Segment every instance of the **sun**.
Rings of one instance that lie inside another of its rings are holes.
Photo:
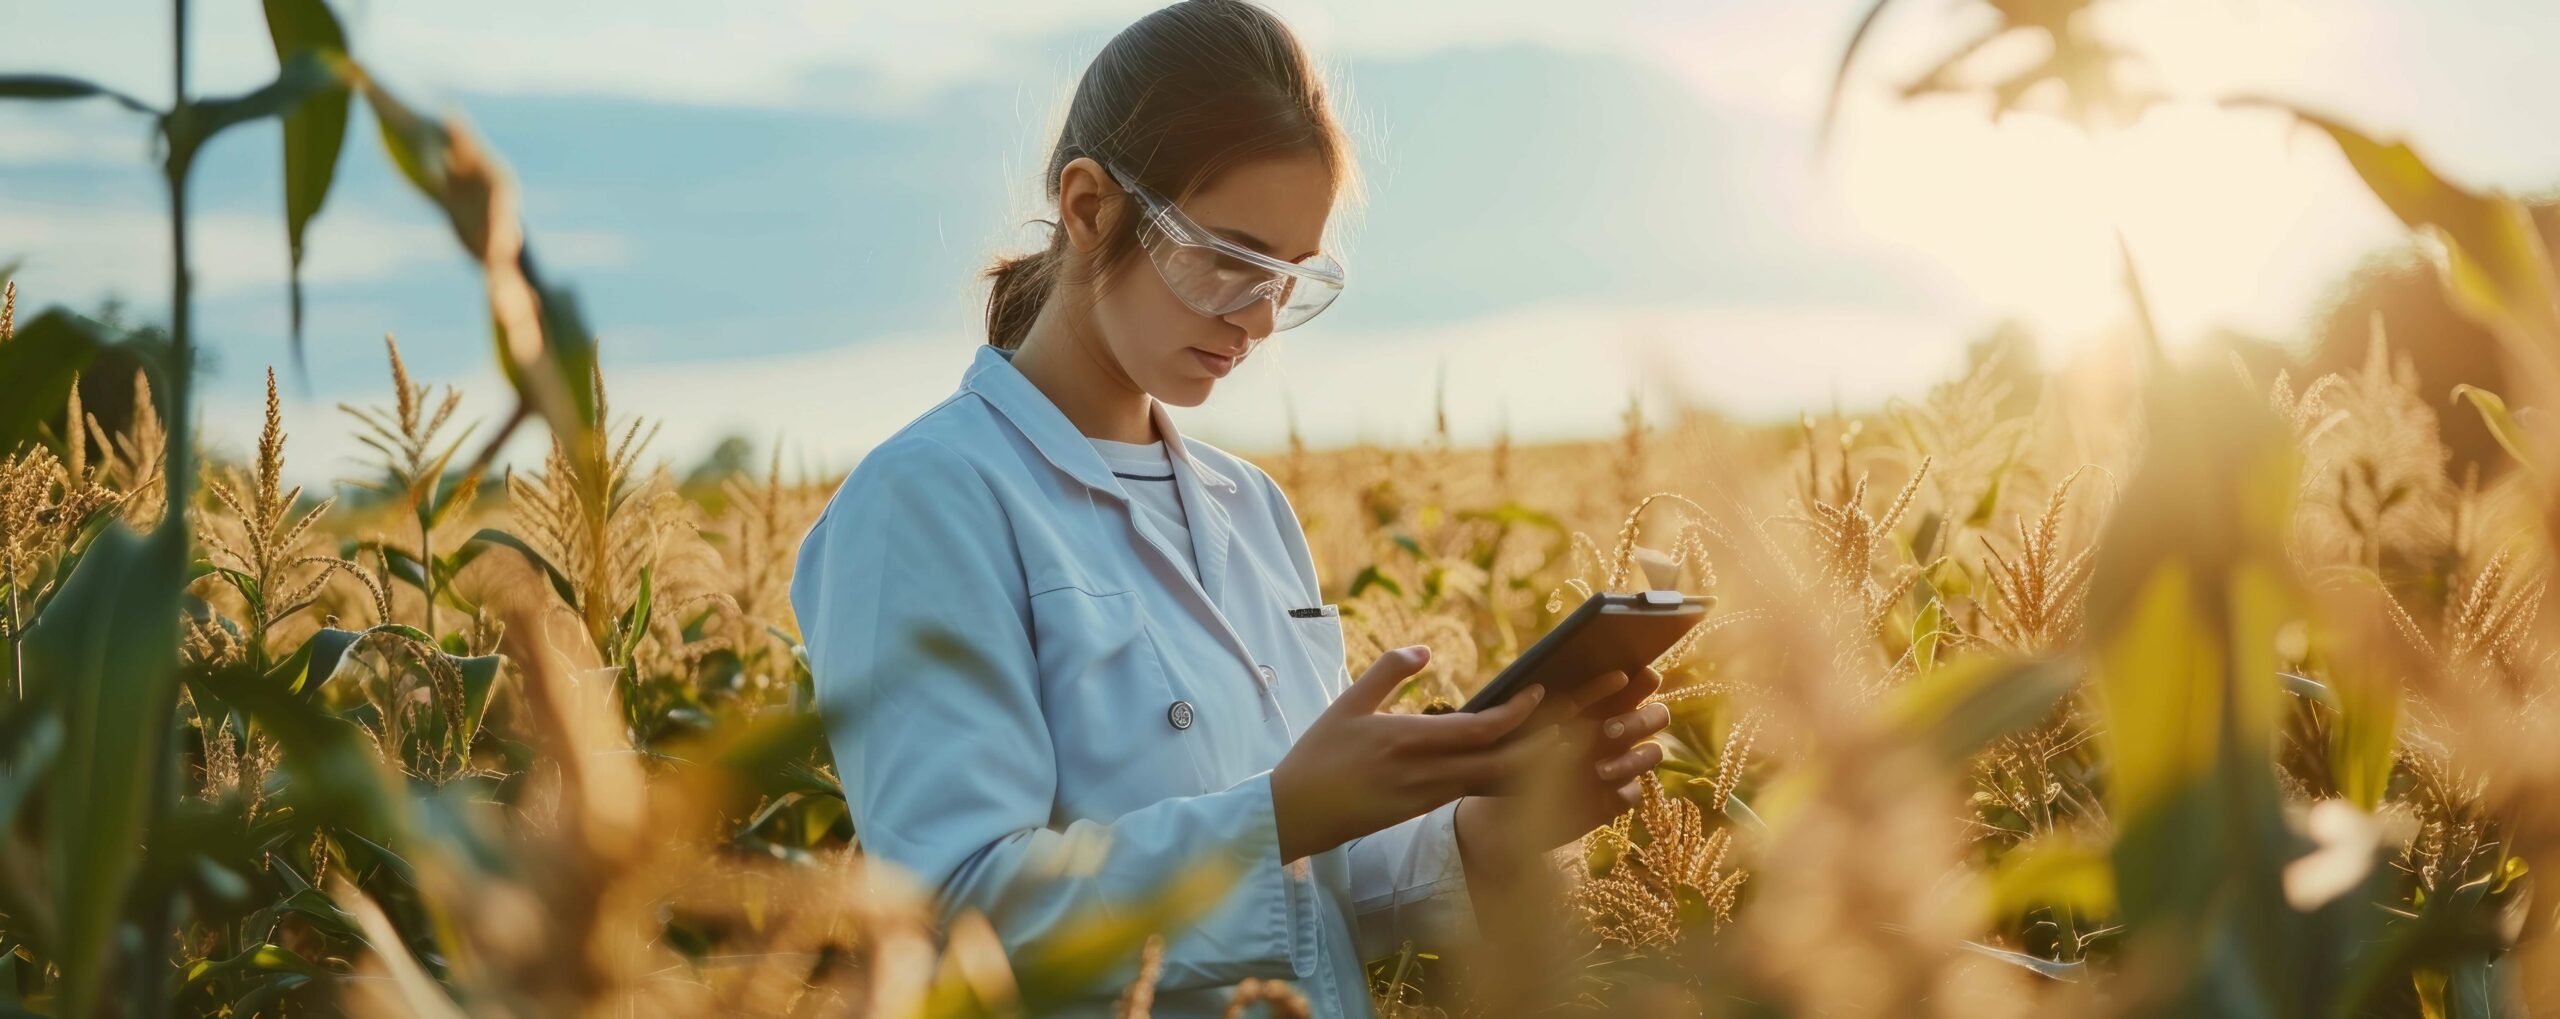
[[[2145,4],[2144,20],[2121,26],[2124,44],[2142,57],[2166,97],[2129,124],[2090,128],[2038,113],[2013,113],[1993,123],[1979,104],[1959,99],[1867,102],[1835,140],[1829,182],[1852,234],[1946,286],[1947,299],[2027,323],[2049,349],[2064,349],[2132,321],[2123,265],[2129,251],[2166,342],[2181,347],[2224,328],[2288,340],[2346,266],[2393,235],[2330,151],[2303,142],[2279,113],[2231,108],[2219,100],[2248,92],[2282,93],[2283,70],[2293,63],[2281,40],[2259,40],[2226,4],[2163,0]]]

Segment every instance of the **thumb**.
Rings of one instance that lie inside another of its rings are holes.
[[[1430,652],[1426,645],[1411,645],[1388,651],[1380,656],[1328,706],[1326,713],[1373,713],[1379,709],[1404,680],[1418,673],[1429,662]]]

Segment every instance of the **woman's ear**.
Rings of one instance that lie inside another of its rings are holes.
[[[1089,157],[1077,157],[1061,167],[1058,184],[1060,222],[1065,229],[1072,248],[1081,253],[1090,253],[1098,249],[1116,221],[1114,207],[1123,204],[1124,196],[1097,161]]]

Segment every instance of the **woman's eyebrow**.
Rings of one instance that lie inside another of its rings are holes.
[[[1220,227],[1211,227],[1212,232],[1222,235],[1261,254],[1274,255],[1272,246],[1249,232],[1237,229]]]
[[[1250,233],[1239,229],[1219,227],[1206,227],[1211,231],[1266,256],[1277,257],[1273,246]]]

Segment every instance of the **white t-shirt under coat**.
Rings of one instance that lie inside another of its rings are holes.
[[[1174,558],[1179,567],[1196,581],[1198,574],[1187,518],[1179,498],[1178,487],[1166,447],[1161,440],[1148,443],[1130,443],[1087,436],[1132,499],[1137,511],[1146,516],[1175,552]]]

